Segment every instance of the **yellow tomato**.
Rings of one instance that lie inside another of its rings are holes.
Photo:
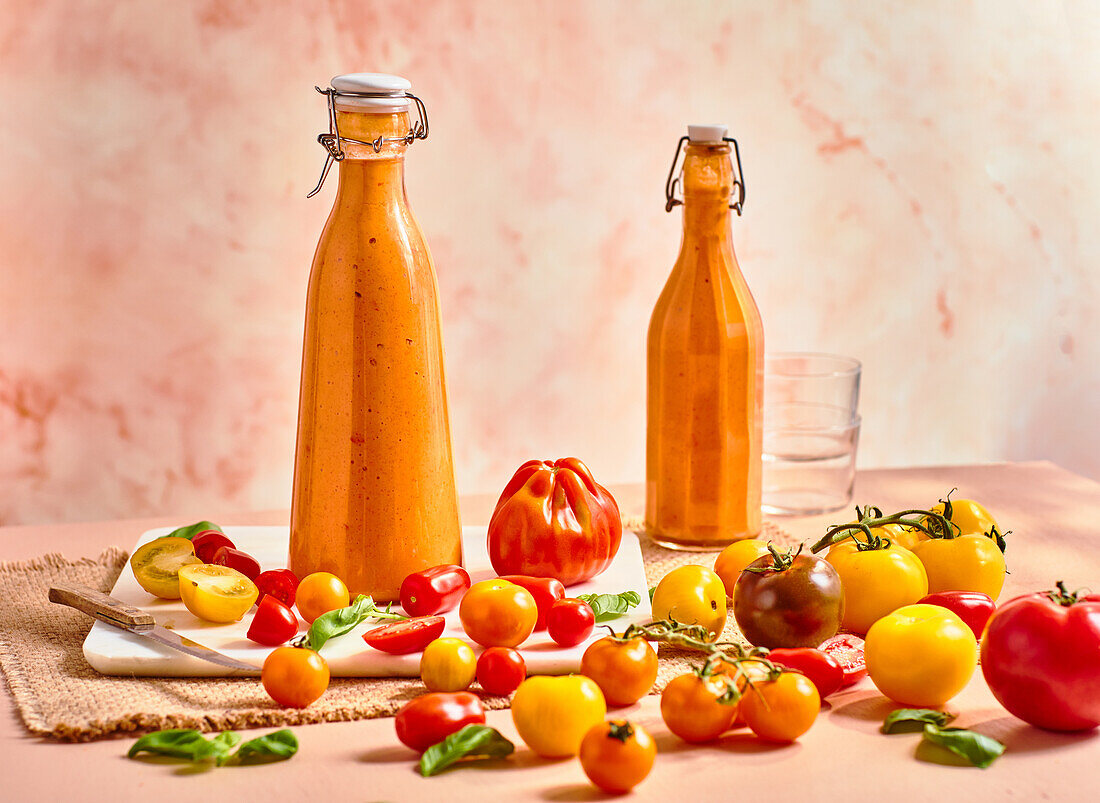
[[[588,731],[581,744],[579,755],[582,768],[594,785],[606,792],[621,794],[627,792],[643,780],[651,771],[656,755],[656,746],[650,734],[642,727],[622,719],[606,722],[601,722]]]
[[[434,640],[423,651],[420,662],[420,675],[427,688],[435,692],[455,692],[465,690],[473,682],[476,672],[477,659],[471,647],[460,639],[447,637]]]
[[[807,676],[796,672],[784,672],[775,679],[755,682],[753,687],[746,690],[740,702],[740,712],[752,732],[764,740],[787,743],[794,741],[811,727],[820,711],[821,703],[817,688]]]
[[[954,613],[938,605],[916,604],[903,607],[877,621],[867,633],[864,649],[868,675],[883,694],[901,704],[921,708],[938,708],[964,689],[974,671],[978,658],[977,642],[971,629]]]
[[[844,598],[842,628],[861,635],[867,632],[875,621],[901,607],[915,603],[928,593],[928,580],[923,564],[910,550],[891,544],[888,548],[860,551],[850,538],[830,547],[827,558],[840,575]]]
[[[537,755],[548,758],[560,758],[577,754],[585,734],[593,727],[603,721],[607,711],[604,697],[597,684],[589,678],[578,675],[562,676],[536,676],[526,679],[515,692],[511,708],[513,720],[520,737]]]
[[[735,585],[742,571],[750,564],[758,558],[769,554],[767,542],[757,539],[747,539],[735,542],[726,547],[718,556],[714,565],[714,571],[722,581],[727,596],[732,598]]]
[[[950,520],[960,528],[961,534],[983,533],[987,534],[998,524],[986,508],[976,501],[968,499],[952,499],[951,503],[952,509]],[[946,505],[941,502],[929,509],[935,513],[943,514]]]
[[[498,578],[479,582],[473,585],[462,598],[459,611],[460,620],[467,635],[475,642],[485,647],[516,647],[529,637],[533,631],[537,620],[538,610],[534,597],[525,588]]]
[[[729,687],[721,675],[701,677],[693,671],[678,676],[667,684],[661,694],[660,706],[661,716],[670,732],[690,743],[702,743],[715,740],[733,725],[738,712],[738,704],[724,699]]]
[[[180,599],[180,590],[178,571],[182,566],[203,563],[196,555],[191,540],[179,537],[161,537],[147,543],[138,548],[131,557],[129,562],[137,581],[145,591],[164,599]]]
[[[348,607],[350,603],[350,593],[345,583],[338,577],[328,572],[315,572],[303,577],[297,588],[295,603],[304,620],[311,623],[324,613]]]
[[[984,593],[996,600],[1000,593],[1005,579],[1006,565],[1003,553],[993,540],[982,534],[969,534],[950,539],[934,538],[922,541],[914,547],[913,552],[923,564],[927,574],[929,594],[944,591],[974,591]]]
[[[179,571],[179,585],[183,603],[191,613],[203,620],[218,623],[236,622],[251,608],[258,595],[258,588],[247,576],[229,567],[211,564],[193,564],[181,567]]]
[[[685,565],[672,570],[658,584],[652,597],[652,611],[654,619],[672,619],[680,623],[702,625],[708,632],[710,641],[716,641],[723,630],[727,617],[726,590],[722,580],[714,571],[698,565]]]

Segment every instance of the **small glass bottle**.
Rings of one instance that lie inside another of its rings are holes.
[[[731,142],[736,155],[736,141],[726,138],[725,126],[689,126],[688,136],[681,138],[666,187],[667,211],[682,203],[674,197],[677,184],[682,181],[684,216],[683,238],[679,255],[652,314],[647,343],[647,438],[646,531],[655,542],[676,549],[719,549],[735,541],[756,536],[761,528],[761,469],[764,337],[759,312],[733,252],[730,209],[741,212],[744,190],[738,153],[736,174],[731,163]],[[684,152],[682,176],[674,174],[681,148]]]
[[[331,134],[319,137],[329,153],[324,172],[337,160],[340,187],[318,245],[309,279],[291,519],[289,567],[300,577],[321,570],[340,576],[352,594],[368,594],[380,601],[396,601],[404,576],[438,564],[462,563],[461,538],[444,378],[439,302],[435,272],[426,242],[408,204],[404,182],[404,157],[410,143],[427,135],[426,111],[404,78],[379,74],[362,73],[335,77],[328,91]],[[418,121],[410,122],[414,102]]]

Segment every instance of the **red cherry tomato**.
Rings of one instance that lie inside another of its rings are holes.
[[[843,672],[843,680],[841,688],[848,687],[866,676],[867,672],[863,649],[864,641],[857,636],[849,634],[841,634],[828,639],[817,648],[831,657],[840,665]]]
[[[205,563],[212,563],[215,552],[222,547],[235,548],[234,543],[222,532],[215,530],[206,530],[197,534],[191,539],[197,556]]]
[[[260,602],[247,632],[247,638],[265,646],[278,646],[285,643],[298,633],[299,623],[291,608],[272,595],[267,595]]]
[[[234,569],[254,581],[260,575],[260,564],[254,557],[243,551],[230,547],[222,546],[216,550],[210,563],[217,565],[222,565]]]
[[[562,647],[570,647],[581,643],[593,632],[596,617],[591,607],[580,599],[566,598],[554,602],[547,615],[547,626],[550,637]]]
[[[362,637],[368,645],[384,652],[397,655],[423,651],[426,646],[441,635],[445,627],[445,619],[440,616],[429,616],[394,622],[368,631]]]
[[[949,609],[961,618],[966,625],[973,631],[976,639],[980,640],[985,627],[996,607],[992,598],[985,593],[972,591],[944,591],[927,595],[919,601],[920,603],[936,605]]]
[[[521,654],[516,649],[505,647],[489,647],[478,658],[476,669],[476,678],[486,692],[496,695],[508,695],[515,691],[526,677],[526,664]]]
[[[486,720],[483,706],[479,698],[473,693],[461,691],[457,692],[435,692],[422,695],[405,704],[395,716],[395,726],[398,738],[405,745],[420,753],[469,724],[484,724]]]
[[[266,595],[273,596],[288,606],[294,606],[296,598],[296,593],[299,582],[298,578],[290,569],[280,569],[261,572],[254,580],[260,594],[260,600]]]
[[[467,571],[459,565],[443,564],[408,575],[402,582],[399,593],[402,606],[407,614],[416,617],[434,615],[448,611],[457,606],[462,597],[472,584]]]
[[[565,586],[555,578],[537,577],[522,575],[506,575],[499,578],[525,588],[534,597],[538,612],[534,631],[540,631],[547,628],[547,617],[550,607],[558,600],[565,598]]]
[[[844,685],[844,670],[835,658],[822,650],[814,648],[780,648],[769,651],[766,658],[776,664],[800,672],[808,677],[815,685],[822,700]]]
[[[988,622],[981,645],[981,668],[988,686],[997,699],[1011,714],[1035,726],[1058,731],[1086,730],[1100,726],[1100,595],[1069,591],[1059,582],[1057,589],[1018,597],[1000,606]]]

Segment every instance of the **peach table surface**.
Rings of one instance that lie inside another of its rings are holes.
[[[960,714],[957,723],[997,737],[1007,745],[1007,753],[988,770],[928,762],[916,734],[884,736],[876,730],[891,707],[866,679],[849,691],[834,696],[809,733],[793,746],[766,746],[739,731],[712,745],[690,748],[664,729],[655,695],[619,713],[651,729],[660,751],[652,775],[634,792],[634,799],[675,800],[930,800],[1088,800],[1100,786],[1100,734],[1068,735],[1041,732],[1008,715],[993,699],[979,673],[949,707]],[[489,712],[487,721],[518,744],[513,759],[423,780],[414,771],[414,756],[395,740],[392,719],[381,719],[297,727],[301,751],[289,762],[259,767],[195,771],[186,766],[131,761],[123,757],[131,739],[65,745],[27,735],[8,695],[0,703],[0,768],[5,800],[138,800],[143,801],[292,800],[580,800],[603,799],[587,782],[577,761],[549,762],[534,757],[519,741],[507,710]],[[929,504],[956,486],[957,496],[981,499],[1010,531],[1008,560],[1011,571],[1002,599],[1065,579],[1068,585],[1100,588],[1100,485],[1046,462],[859,472],[855,500],[895,509]],[[129,547],[143,530],[171,522],[147,520],[0,528],[0,561],[22,560],[49,552],[61,552],[68,557],[94,556],[109,545]],[[780,519],[778,523],[800,537],[815,538],[843,513],[824,516]],[[464,523],[485,522],[494,500],[487,495],[462,498]],[[230,524],[277,524],[288,520],[284,511],[220,516],[218,522]],[[641,512],[643,488],[638,485],[612,488],[627,515]]]

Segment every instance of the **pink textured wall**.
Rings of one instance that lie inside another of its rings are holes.
[[[606,481],[641,480],[644,470],[644,339],[648,316],[676,254],[680,221],[663,211],[662,183],[677,138],[688,121],[726,121],[740,141],[748,187],[745,216],[734,223],[740,259],[761,306],[770,348],[839,351],[865,360],[863,465],[895,465],[1046,457],[1098,476],[1100,204],[1100,22],[1090,2],[787,3],[757,2],[490,3],[10,2],[0,28],[0,523],[283,507],[288,504],[305,288],[311,256],[336,184],[307,202],[324,154],[313,138],[325,125],[324,103],[311,87],[342,71],[375,70],[407,75],[430,108],[432,135],[409,153],[409,195],[434,251],[441,286],[459,489],[495,491],[527,457],[578,454]]]

